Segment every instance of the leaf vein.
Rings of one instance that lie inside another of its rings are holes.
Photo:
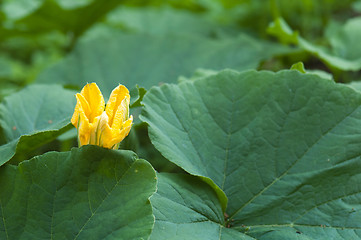
[[[88,223],[89,223],[92,218],[97,212],[98,210],[105,201],[111,194],[114,189],[118,186],[122,178],[127,174],[134,164],[136,162],[133,162],[120,178],[119,180],[116,180],[116,183],[105,197],[99,204],[97,208],[95,210],[89,217],[82,227],[81,228],[77,234],[74,239],[75,240],[79,237],[80,234]],[[88,186],[88,190],[89,192],[89,188]],[[90,199],[89,200],[90,202]]]
[[[257,225],[247,225],[247,226],[252,228],[271,227],[275,227],[279,228],[288,227],[294,228],[295,227],[303,227],[322,228],[330,228],[342,230],[361,230],[361,227],[348,227],[340,226],[322,225],[318,225],[300,224],[296,224],[290,223],[292,224],[267,224],[261,225],[263,224]]]
[[[261,195],[272,186],[286,175],[300,160],[302,160],[305,155],[315,146],[319,143],[321,139],[322,139],[346,119],[352,115],[360,106],[358,106],[349,113],[343,118],[331,127],[324,133],[307,149],[293,164],[283,172],[280,176],[276,178],[268,185],[255,195],[231,215],[230,218],[234,217],[237,214],[248,205]]]
[[[293,223],[300,219],[309,212],[312,211],[312,210],[317,208],[328,203],[338,200],[348,197],[356,195],[361,193],[361,191],[359,191],[349,194],[337,197],[338,198],[331,199],[323,202],[308,209],[301,215],[291,222],[293,222]]]
[[[198,156],[201,163],[202,163],[203,167],[202,169],[207,172],[207,170],[204,166],[203,159],[200,153],[197,149],[194,142],[193,141],[189,134],[189,132],[181,121],[178,115],[173,106],[167,97],[165,96],[163,92],[162,93],[163,95],[170,103],[169,105],[172,111],[176,117],[184,132],[186,133],[189,140],[191,144],[191,145]],[[188,102],[186,101],[185,100],[184,94],[182,91],[181,94],[184,99],[184,102]],[[209,176],[208,172],[207,174],[207,178]],[[203,175],[202,173],[201,175]]]
[[[4,217],[3,207],[1,199],[0,200],[0,206],[2,217],[2,219],[3,223],[6,236],[6,239],[10,239],[9,238],[6,225],[5,216]]]

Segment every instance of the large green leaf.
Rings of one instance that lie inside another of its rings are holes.
[[[82,86],[89,82],[97,82],[103,93],[107,96],[118,82],[130,87],[138,84],[142,87],[148,88],[161,82],[174,82],[180,75],[190,76],[199,67],[218,70],[229,67],[240,70],[254,68],[263,60],[290,50],[279,45],[254,39],[246,35],[242,35],[235,39],[214,40],[193,36],[155,36],[143,34],[131,35],[113,31],[86,38],[80,42],[72,53],[63,61],[41,74],[38,79],[39,82],[52,82]]]
[[[57,85],[32,85],[24,89],[5,98],[4,102],[0,104],[0,124],[5,140],[0,147],[0,166],[8,161],[13,157],[15,153],[23,153],[46,143],[53,139],[70,128],[70,119],[74,110],[75,102],[74,91],[66,90]]]
[[[229,228],[226,228],[223,214],[220,202],[218,200],[217,196],[211,187],[196,177],[183,174],[157,174],[158,180],[157,192],[152,196],[151,201],[156,219],[155,225],[151,237],[152,240],[178,240],[188,239],[207,240],[212,240],[253,239],[246,235]]]
[[[361,235],[361,196],[360,192],[361,168],[361,95],[349,87],[338,84],[311,74],[304,74],[293,70],[276,73],[248,71],[241,73],[230,71],[224,71],[212,76],[192,81],[184,81],[177,85],[166,85],[152,88],[143,98],[144,108],[141,119],[148,123],[150,138],[157,149],[167,158],[191,174],[201,176],[206,180],[214,182],[217,187],[213,186],[216,191],[224,191],[228,199],[227,213],[234,228],[258,239],[296,239],[301,236],[305,239],[354,239],[357,234]]]
[[[79,149],[75,148],[70,152],[51,152],[20,163],[19,166],[7,165],[0,168],[0,239],[7,239],[144,239],[148,238],[154,223],[154,218],[149,198],[154,193],[156,186],[156,175],[150,164],[144,160],[139,160],[135,154],[129,151],[117,151],[105,149],[94,146],[86,146]]]
[[[115,26],[127,29],[129,31],[158,35],[171,34],[189,34],[212,37],[231,33],[238,34],[239,30],[236,25],[229,24],[214,20],[209,13],[196,13],[184,10],[167,7],[158,8],[152,7],[145,7],[141,8],[127,7],[122,6],[116,9],[107,15],[106,23]]]

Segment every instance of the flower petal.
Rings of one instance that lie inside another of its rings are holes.
[[[130,116],[130,118],[123,124],[122,129],[112,129],[112,138],[105,143],[107,144],[103,147],[112,148],[112,146],[121,142],[129,133],[132,125],[133,117],[134,116]]]
[[[101,92],[96,83],[89,83],[83,88],[80,94],[84,97],[87,102],[88,102],[90,110],[89,112],[85,112],[88,118],[90,123],[94,122],[95,118],[101,115],[104,110],[105,104],[103,96]]]
[[[117,132],[110,128],[108,124],[104,126],[99,138],[99,146],[101,146],[107,148],[111,148],[113,144],[111,146],[112,139],[114,134],[117,134]]]
[[[79,119],[77,125],[78,131],[78,135],[79,147],[83,145],[89,144],[90,138],[90,134],[92,130],[92,127],[87,118],[84,111],[83,112],[83,108],[78,108],[79,111],[78,118]]]
[[[125,97],[121,103],[118,107],[117,111],[115,113],[112,125],[109,126],[114,129],[121,129],[124,123],[129,117],[129,101],[128,96],[125,96]]]
[[[74,127],[78,128],[79,112],[79,104],[77,103],[75,107],[73,115],[72,114],[71,122],[74,126]]]
[[[80,93],[76,94],[77,102],[71,121],[74,126],[78,129],[78,136],[79,146],[89,144],[98,145],[107,148],[112,148],[114,149],[118,147],[120,142],[128,135],[132,124],[133,118],[131,115],[129,119],[129,100],[130,98],[128,89],[124,86],[120,85],[113,90],[105,110],[104,101],[103,97],[99,89],[95,83],[92,83],[85,86]]]
[[[81,94],[77,93],[76,95],[77,103],[71,120],[72,124],[77,128],[78,128],[78,123],[80,111],[81,113],[82,111],[85,116],[84,117],[88,119],[88,116],[90,112],[90,108],[88,103],[86,99]]]
[[[127,97],[129,101],[130,98],[128,89],[125,86],[121,85],[120,85],[114,89],[111,94],[108,102],[107,103],[106,108],[105,110],[109,118],[109,126],[112,127],[116,117],[118,117],[120,116],[116,116],[118,109],[125,97]],[[122,122],[125,120],[123,119],[119,121]]]
[[[108,117],[105,111],[97,118],[97,122],[96,127],[94,130],[95,134],[96,134],[95,145],[102,146],[103,146],[103,132],[108,130],[107,129],[109,128],[108,123]],[[104,136],[105,138],[108,136]]]

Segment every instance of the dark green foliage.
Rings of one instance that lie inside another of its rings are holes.
[[[226,240],[361,239],[361,197],[360,193],[361,171],[361,73],[361,1],[311,0],[292,1],[288,0],[145,0],[3,0],[0,8],[0,239],[81,239]],[[70,122],[76,102],[75,93],[89,82],[96,82],[105,97],[120,83],[130,90],[130,113],[134,118],[131,132],[120,144],[120,150],[109,150],[94,146],[77,147],[77,132]]]

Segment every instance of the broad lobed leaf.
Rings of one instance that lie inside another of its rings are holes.
[[[51,152],[20,163],[19,166],[7,165],[0,167],[0,239],[7,239],[145,239],[149,238],[154,222],[149,197],[153,194],[156,188],[156,175],[151,165],[146,160],[139,160],[133,152],[109,150],[94,146],[85,146],[79,149],[75,148],[70,152]]]
[[[0,105],[0,125],[5,142],[0,147],[0,166],[8,161],[18,152],[25,152],[42,145],[58,136],[70,128],[70,119],[74,110],[75,102],[74,91],[66,90],[62,87],[58,85],[31,85],[22,90],[7,97]]]
[[[265,5],[263,0],[226,2],[221,0],[205,1],[52,0],[5,0],[0,7],[0,37],[2,54],[0,74],[0,100],[37,77],[39,71],[69,52],[69,56],[40,75],[36,81],[48,84],[59,83],[80,88],[88,82],[97,82],[106,96],[119,82],[133,88],[131,101],[136,124],[146,89],[165,83],[181,83],[152,89],[144,99],[143,120],[149,124],[151,141],[172,164],[158,154],[145,135],[147,131],[134,128],[122,147],[135,149],[160,171],[181,171],[175,164],[192,174],[158,174],[158,191],[151,199],[154,217],[148,199],[155,190],[156,179],[153,167],[130,152],[107,150],[89,146],[63,153],[48,153],[15,166],[3,163],[24,160],[28,152],[43,145],[71,128],[69,121],[75,105],[74,93],[59,86],[32,86],[7,98],[0,106],[0,239],[196,239],[204,240],[257,239],[263,240],[302,239],[361,239],[360,190],[360,93],[313,75],[344,82],[359,79],[361,17],[353,17],[341,24],[332,20],[345,19],[360,10],[357,1],[350,10],[352,1],[323,0],[317,3],[309,1],[274,1]],[[304,61],[306,69],[299,64],[292,67],[304,73],[285,71],[279,73],[218,71],[225,68],[240,69],[287,69],[296,61]],[[281,16],[269,30],[283,42],[298,46],[302,52],[265,40],[265,29],[270,19]],[[317,69],[325,67],[310,56],[315,56],[333,71],[333,76]],[[327,24],[329,25],[321,41],[311,41]],[[69,146],[68,136],[59,140],[62,151]],[[358,82],[352,82],[349,86],[360,90]],[[287,26],[286,22],[300,31],[301,35]],[[287,53],[286,58],[274,58]]]
[[[201,176],[212,181],[218,186],[213,189],[225,192],[228,199],[227,213],[232,224],[232,228],[258,239],[297,239],[301,233],[303,239],[328,239],[337,235],[342,239],[353,239],[360,233],[360,203],[361,159],[361,95],[347,86],[343,86],[311,74],[303,74],[296,71],[282,71],[278,73],[249,71],[240,73],[228,70],[212,76],[192,81],[184,81],[177,85],[165,85],[151,89],[143,99],[144,109],[141,119],[149,124],[149,134],[154,145],[165,157],[191,174]]]

